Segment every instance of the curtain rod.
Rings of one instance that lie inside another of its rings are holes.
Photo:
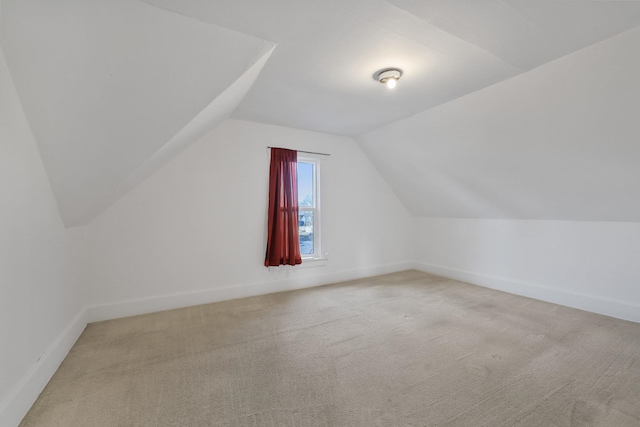
[[[303,153],[312,154],[318,155],[331,156],[330,154],[317,152],[313,152],[301,150],[295,150],[295,151]],[[282,147],[274,147],[268,146],[267,148],[271,149],[272,148],[284,148]]]

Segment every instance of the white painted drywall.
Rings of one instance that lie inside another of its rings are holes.
[[[2,40],[7,62],[24,109],[27,115],[66,226],[84,225],[107,205],[120,185],[143,164],[273,48],[274,43],[158,8],[136,0],[87,1],[81,0],[62,0],[54,2],[3,0]],[[229,114],[241,98],[230,100],[227,96]]]
[[[582,222],[484,219],[416,218],[414,232],[415,254],[418,268],[461,280],[586,310],[640,322],[640,223],[620,222]]]
[[[53,194],[33,137],[17,96],[3,54],[0,49],[0,349],[0,426],[17,426],[85,325],[82,316],[86,300],[84,269],[86,248],[85,228],[65,229],[57,208]]]
[[[415,218],[415,257],[418,268],[478,284],[640,322],[640,119],[640,28],[636,28],[513,78],[367,134],[359,139],[364,149]]]
[[[107,196],[100,201],[94,202],[95,212],[100,212],[125,194],[148,176],[160,168],[170,159],[186,147],[228,118],[252,86],[275,48],[264,55],[234,82],[218,96],[165,144],[139,166],[134,172],[129,175]]]
[[[89,224],[92,281],[91,296],[93,319],[101,319],[300,287],[310,286],[363,276],[404,269],[411,258],[409,230],[411,218],[390,188],[351,138],[228,119],[183,152],[109,208]],[[267,268],[263,266],[266,238],[266,216],[269,158],[268,145],[332,154],[322,158],[321,171],[323,250],[329,252],[328,261],[317,266]]]
[[[144,0],[148,3],[207,22],[278,43],[278,47],[256,84],[234,113],[233,118],[346,135],[358,135],[477,90],[634,27],[640,24],[640,3],[632,1],[490,1],[342,0],[308,1],[274,0],[267,1],[241,0],[223,2],[207,0]],[[372,79],[373,72],[385,67],[399,67],[405,71],[400,83],[392,92]]]
[[[640,119],[640,27],[566,56],[518,76],[372,132],[361,137],[362,146],[413,215],[419,217],[534,219],[580,221],[640,221]]]

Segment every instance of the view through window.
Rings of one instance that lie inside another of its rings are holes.
[[[301,256],[308,258],[318,258],[319,248],[317,228],[319,216],[318,212],[317,183],[317,165],[314,161],[308,160],[299,160],[297,164],[297,176],[299,215],[299,235]]]

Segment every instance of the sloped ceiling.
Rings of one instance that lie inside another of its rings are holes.
[[[238,0],[227,2],[216,0],[2,0],[2,45],[15,84],[38,144],[63,216],[68,226],[87,223],[107,206],[208,128],[227,117],[357,137],[413,214],[434,216],[625,220],[637,217],[630,208],[590,210],[561,197],[580,184],[569,185],[560,193],[554,182],[572,180],[571,164],[549,161],[540,179],[549,183],[538,187],[492,186],[484,181],[522,182],[520,156],[531,140],[503,129],[516,129],[530,117],[508,111],[529,102],[538,107],[537,115],[551,114],[560,89],[587,75],[596,80],[606,75],[603,69],[592,75],[580,67],[601,67],[599,58],[571,59],[565,68],[554,64],[597,43],[640,26],[640,2],[617,1],[443,0],[326,0],[322,2],[291,0]],[[584,147],[577,143],[540,145],[540,156],[581,158],[583,170],[596,167],[604,140],[594,140]],[[371,79],[374,71],[391,66],[403,68],[404,76],[393,92]],[[488,148],[481,132],[492,133],[481,124],[469,124],[486,120],[511,139],[511,145]],[[594,80],[577,88],[568,110],[580,105],[580,93],[589,93]],[[429,161],[408,164],[395,153],[403,153],[414,159],[439,159],[436,170]],[[523,128],[530,134],[547,125],[540,117]],[[601,129],[613,129],[616,117],[604,115],[609,120]],[[528,79],[533,79],[537,92],[526,94]],[[613,180],[591,188],[612,190]],[[621,193],[614,199],[602,199],[619,208]],[[563,199],[552,208],[543,208],[550,200]],[[592,120],[601,111],[574,120]],[[625,137],[633,131],[625,121]],[[565,134],[573,142],[582,135]],[[536,79],[538,70],[552,70]],[[625,74],[625,85],[635,80]],[[632,45],[629,53],[640,57]],[[455,133],[470,129],[464,137]],[[544,95],[549,103],[537,102]],[[503,174],[481,174],[503,170]],[[476,162],[484,157],[483,168]]]
[[[579,221],[640,221],[640,27],[559,59],[529,72],[361,136],[361,143],[413,215],[431,217],[543,219]]]
[[[516,75],[640,24],[640,3],[603,1],[573,2],[510,0],[327,0],[320,2],[288,0],[255,1],[241,0],[224,3],[207,0],[144,0],[149,3],[212,23],[278,42],[278,48],[249,94],[233,114],[234,118],[352,136],[364,133]],[[373,72],[390,66],[399,67],[404,71],[402,83],[391,93],[372,80]]]
[[[64,220],[67,225],[85,224],[121,193],[126,185],[134,185],[136,180],[131,178],[142,165],[266,55],[275,46],[272,42],[182,16],[134,0],[62,0],[54,2],[31,0],[2,1],[2,44],[13,79],[37,142]],[[222,119],[231,113],[258,74],[249,72],[254,77],[244,83],[245,89],[226,99],[226,107],[218,106],[218,117],[210,117],[211,122]]]

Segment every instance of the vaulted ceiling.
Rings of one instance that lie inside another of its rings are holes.
[[[413,214],[433,216],[614,220],[640,220],[638,202],[618,210],[621,201],[637,195],[631,190],[601,200],[612,208],[596,209],[576,202],[569,208],[556,200],[578,188],[581,198],[594,197],[593,190],[584,191],[579,179],[569,179],[570,184],[557,186],[567,165],[547,163],[539,175],[523,153],[538,159],[557,154],[571,159],[591,152],[577,167],[579,178],[601,160],[601,139],[594,139],[591,127],[554,144],[531,137],[530,130],[546,126],[553,117],[539,117],[563,85],[553,82],[571,77],[582,92],[567,95],[578,105],[581,94],[606,73],[595,45],[621,33],[632,34],[612,48],[620,55],[633,56],[619,66],[636,71],[640,54],[635,29],[640,23],[640,3],[624,1],[430,0],[327,0],[323,2],[291,0],[214,0],[1,0],[1,44],[15,85],[34,134],[66,225],[84,224],[180,150],[227,117],[357,137],[362,146]],[[625,135],[608,143],[626,152],[626,159],[638,160],[638,151],[630,141],[634,123],[615,114],[600,129],[612,130],[624,125]],[[391,92],[371,78],[376,70],[392,66],[405,71],[398,87]],[[535,117],[522,141],[517,131],[503,133],[528,116],[514,111],[532,104]],[[591,187],[610,195],[619,183],[637,176],[630,172],[604,184],[588,181]],[[629,89],[628,72],[613,92],[619,96]],[[584,120],[605,115],[611,105],[606,105],[585,115]],[[583,82],[581,66],[596,68],[590,80]],[[482,143],[482,133],[499,135],[494,145]],[[589,141],[583,148],[567,142],[584,136]],[[606,99],[612,92],[606,91],[595,94]],[[504,146],[504,138],[514,139],[512,146]],[[638,107],[632,99],[624,108]],[[526,94],[529,84],[538,91]],[[504,183],[521,182],[518,188]]]

